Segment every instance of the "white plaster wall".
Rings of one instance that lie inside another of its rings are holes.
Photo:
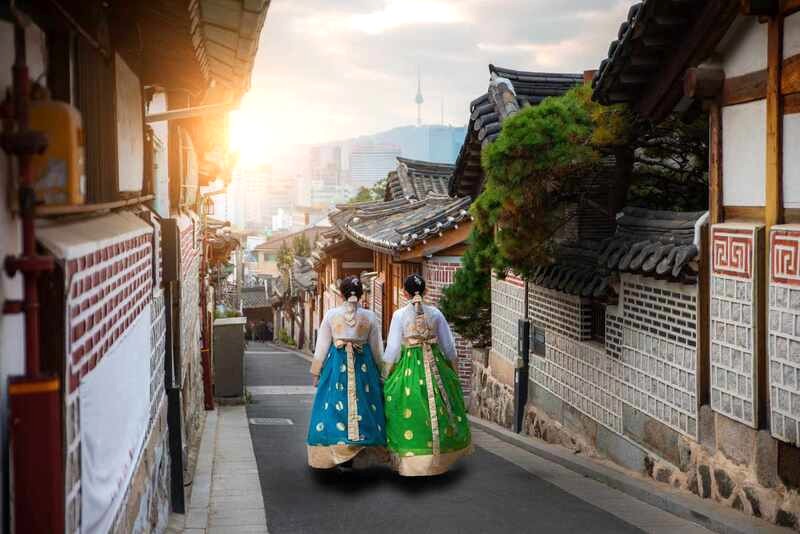
[[[156,152],[155,163],[156,167],[155,174],[155,199],[154,206],[155,210],[161,217],[168,218],[170,214],[169,181],[168,170],[168,121],[163,121],[150,124],[155,135],[161,144],[161,150]],[[147,114],[159,113],[167,111],[167,104],[166,93],[161,92],[154,95],[148,107]]]
[[[143,126],[141,85],[139,79],[119,55],[116,55],[115,65],[116,77],[117,133],[118,140],[119,190],[125,192],[137,192],[142,190],[144,165],[143,156]]]
[[[785,156],[783,160],[783,198],[784,206],[788,208],[800,208],[800,158],[796,157],[789,157],[789,155],[797,153],[797,147],[800,146],[800,114],[792,114],[788,115],[784,115],[783,124],[783,152]]]
[[[22,315],[0,315],[0,421],[7,421],[7,395],[6,386],[8,376],[24,373],[24,323]],[[20,227],[18,220],[12,216],[9,210],[8,170],[9,162],[5,152],[0,149],[0,261],[8,254],[19,253],[21,244]],[[5,21],[0,21],[0,90],[4,92],[12,83],[11,70],[14,52],[13,37],[13,26]],[[32,78],[36,79],[45,72],[44,55],[45,46],[44,35],[37,27],[30,25],[27,31],[28,66]],[[0,269],[0,304],[7,299],[19,299],[22,295],[22,278],[18,275],[13,278],[7,277],[4,270]],[[6,425],[0,423],[0,451],[5,451],[7,446]],[[4,477],[6,466],[4,461],[0,460],[0,480]],[[0,483],[0,503],[7,502]],[[0,524],[2,524],[6,505],[0,507]]]
[[[759,23],[756,17],[739,17],[731,27],[717,49],[727,78],[733,77],[761,70],[767,68],[767,25]]]
[[[766,105],[765,99],[723,108],[722,118],[723,122],[723,201],[725,206],[761,206],[765,205]]]
[[[800,53],[800,11],[789,16],[784,19],[784,36],[783,51],[784,59]]]

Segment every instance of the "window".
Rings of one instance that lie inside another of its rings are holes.
[[[532,354],[542,357],[547,353],[545,352],[546,346],[545,330],[543,326],[532,324],[530,334],[530,349]]]
[[[605,342],[605,303],[594,301],[592,303],[592,312],[591,317],[592,321],[591,328],[591,339],[603,343]]]

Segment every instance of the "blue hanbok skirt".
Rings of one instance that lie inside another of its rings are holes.
[[[307,441],[309,464],[317,468],[329,468],[352,459],[365,447],[382,447],[386,445],[385,420],[380,375],[369,346],[365,345],[359,350],[354,350],[354,394],[357,410],[357,436],[353,435],[355,428],[350,428],[350,402],[351,396],[348,385],[347,350],[332,345],[322,368],[311,416]]]

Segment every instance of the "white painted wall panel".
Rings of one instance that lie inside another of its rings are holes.
[[[784,206],[788,208],[800,208],[800,157],[798,157],[798,147],[800,147],[800,114],[792,114],[788,115],[784,115],[783,130],[783,196]]]
[[[163,121],[150,124],[157,139],[155,157],[155,199],[154,206],[155,210],[161,217],[168,218],[170,214],[169,181],[168,170],[168,131],[169,133],[168,121]],[[154,95],[148,108],[147,114],[153,114],[167,111],[166,93],[162,92]]]
[[[119,178],[119,191],[124,192],[136,192],[142,190],[144,166],[143,153],[144,148],[141,85],[137,76],[118,54],[115,61],[116,87],[117,123]]]
[[[723,122],[723,205],[734,206],[763,206],[765,202],[766,111],[766,102],[762,100],[744,104],[724,107],[722,116]]]
[[[81,526],[83,532],[109,532],[128,486],[147,431],[150,398],[151,310],[147,305],[124,336],[100,361],[91,373],[81,380],[80,401],[81,435]]]
[[[759,23],[756,17],[739,17],[731,27],[718,48],[722,61],[723,67],[728,78],[761,70],[767,68],[767,25]]]
[[[783,54],[785,58],[798,54],[800,54],[800,11],[789,16],[784,19],[784,35]]]

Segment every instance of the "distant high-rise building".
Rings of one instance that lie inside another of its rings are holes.
[[[311,147],[310,152],[309,163],[311,179],[315,181],[321,181],[327,184],[337,184],[341,183],[341,175],[342,167],[341,163],[342,155],[342,149],[340,145],[316,145]]]
[[[421,89],[421,73],[418,67],[418,88],[416,96],[415,101],[417,105],[417,126],[422,126],[421,111],[422,105],[424,102],[424,100]]]
[[[370,187],[380,180],[386,177],[388,173],[396,168],[396,158],[401,155],[401,149],[397,145],[381,144],[366,144],[356,146],[351,150],[349,160],[351,184],[356,188],[365,187]]]

